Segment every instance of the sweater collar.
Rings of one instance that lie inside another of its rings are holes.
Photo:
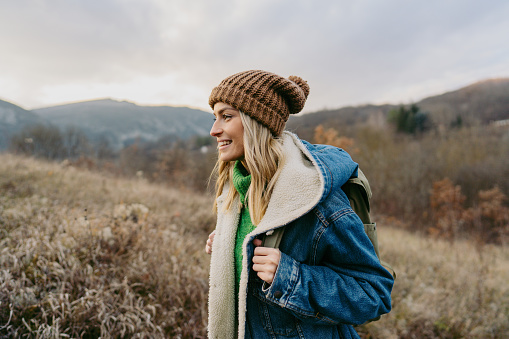
[[[238,193],[239,193],[241,204],[245,205],[245,200],[247,192],[251,183],[251,176],[242,164],[241,161],[237,160],[234,166],[233,171],[233,184]]]

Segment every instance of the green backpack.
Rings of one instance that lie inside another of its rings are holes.
[[[382,266],[396,279],[396,274],[391,265],[381,260],[379,251],[376,227],[376,223],[372,223],[370,216],[370,201],[372,194],[368,180],[360,169],[358,169],[358,178],[350,178],[341,188],[347,196],[350,202],[352,208],[364,224],[364,229],[373,246],[377,256]],[[265,247],[278,248],[284,232],[285,227],[281,227],[264,236],[263,245]],[[378,320],[381,317],[378,317],[367,322],[369,322]]]

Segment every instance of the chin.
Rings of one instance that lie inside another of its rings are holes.
[[[229,162],[233,161],[242,160],[244,159],[244,156],[234,156],[224,155],[220,155],[219,159],[224,162]]]

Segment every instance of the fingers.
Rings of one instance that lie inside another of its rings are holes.
[[[254,256],[258,256],[262,257],[269,256],[276,256],[279,262],[279,253],[280,253],[279,249],[272,248],[266,247],[259,247],[261,246],[254,248]]]
[[[253,270],[256,271],[258,276],[263,280],[270,284],[271,284],[275,276],[280,259],[281,255],[279,249],[270,248],[266,247],[262,247],[262,240],[258,239],[254,239],[253,244],[255,245],[253,261]],[[205,248],[205,252],[208,254],[212,254],[212,247],[214,240],[215,234],[214,230],[208,237]]]
[[[257,274],[259,278],[270,284],[271,284],[275,276],[280,259],[281,255],[279,249],[270,248],[264,247],[256,247],[254,251],[253,262],[253,269]]]
[[[256,273],[257,271],[257,276],[261,279],[270,284],[273,282],[275,275],[278,266],[274,264],[255,264],[253,265],[253,269]]]
[[[253,242],[254,246],[257,247],[261,246],[262,244],[262,240],[258,239],[254,239]]]
[[[211,254],[212,252],[212,245],[214,240],[215,234],[215,230],[211,233],[210,233],[208,238],[206,242],[205,251],[207,254]]]
[[[275,275],[276,274],[271,272],[259,271],[261,272],[257,272],[257,276],[262,280],[266,282],[266,283],[270,285],[274,281]]]

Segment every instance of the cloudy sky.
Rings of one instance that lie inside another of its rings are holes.
[[[488,78],[509,77],[509,0],[267,0],[236,1],[216,0],[0,0],[0,98],[29,109],[106,97],[134,102],[144,105],[182,105],[207,109],[209,91],[228,75],[248,69],[264,69],[284,76],[297,75],[308,81],[311,91],[305,111],[371,103],[407,103],[467,85]]]

